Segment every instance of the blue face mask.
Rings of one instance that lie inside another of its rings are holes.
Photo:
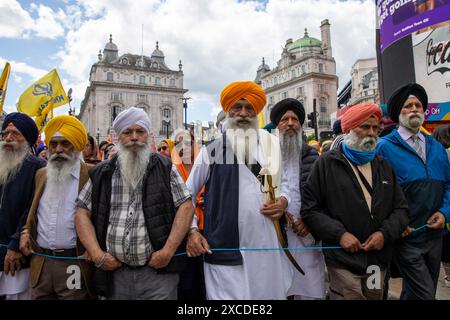
[[[375,156],[375,151],[363,151],[354,149],[347,146],[345,142],[343,142],[342,145],[342,150],[348,160],[350,160],[353,164],[358,165],[362,165],[367,163],[373,160]]]

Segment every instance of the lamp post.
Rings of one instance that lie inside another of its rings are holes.
[[[100,142],[99,143],[100,137],[100,129],[98,128],[96,133],[97,137],[97,146],[98,146]]]
[[[187,106],[188,108],[187,100],[192,99],[189,97],[185,98],[179,98],[184,101],[183,105],[185,113],[185,130],[187,130]]]
[[[169,139],[169,132],[170,124],[170,120],[163,120],[163,124],[166,130],[166,138]]]

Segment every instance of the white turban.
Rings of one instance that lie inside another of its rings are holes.
[[[121,112],[116,118],[113,123],[113,128],[116,134],[119,135],[125,130],[129,128],[134,125],[138,125],[145,129],[149,134],[151,125],[149,117],[146,112],[142,109],[134,107],[128,109]]]

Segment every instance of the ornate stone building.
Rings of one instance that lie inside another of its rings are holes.
[[[338,78],[336,75],[336,64],[332,52],[330,29],[330,25],[327,19],[321,22],[321,40],[309,36],[306,29],[303,37],[295,41],[288,39],[283,49],[281,57],[275,68],[271,70],[269,66],[265,63],[264,58],[257,71],[255,82],[261,85],[267,95],[267,104],[263,111],[264,117],[267,123],[269,121],[271,108],[279,101],[289,97],[297,99],[303,103],[306,113],[313,112],[313,99],[316,99],[316,107],[319,130],[328,130],[330,127],[330,114],[337,110],[337,98]],[[305,120],[304,131],[313,131],[307,128]]]
[[[183,127],[183,96],[188,90],[183,88],[183,75],[181,59],[178,66],[178,70],[172,70],[165,64],[165,57],[157,41],[156,48],[150,56],[131,54],[127,53],[119,56],[117,46],[112,41],[112,36],[102,52],[98,53],[98,61],[91,68],[89,79],[90,83],[86,90],[85,96],[82,102],[79,117],[86,127],[89,134],[104,141],[111,130],[112,122],[121,111],[130,107],[135,106],[143,109],[148,113],[152,123],[154,137],[157,142],[167,137],[176,129]]]

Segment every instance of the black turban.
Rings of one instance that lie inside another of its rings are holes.
[[[34,120],[24,113],[15,112],[9,114],[6,116],[2,125],[2,131],[5,130],[9,123],[12,123],[21,133],[25,138],[30,146],[32,146],[36,143],[38,136],[39,132]]]
[[[395,123],[399,123],[399,116],[405,102],[410,95],[415,95],[422,104],[424,110],[425,112],[428,104],[428,97],[426,92],[424,88],[420,85],[416,83],[410,83],[396,90],[391,96],[388,101],[388,112],[391,118]]]
[[[295,99],[291,98],[287,98],[275,104],[271,111],[270,118],[272,124],[276,127],[278,126],[279,122],[283,116],[287,111],[293,111],[297,116],[302,126],[305,120],[305,110],[301,102]]]

